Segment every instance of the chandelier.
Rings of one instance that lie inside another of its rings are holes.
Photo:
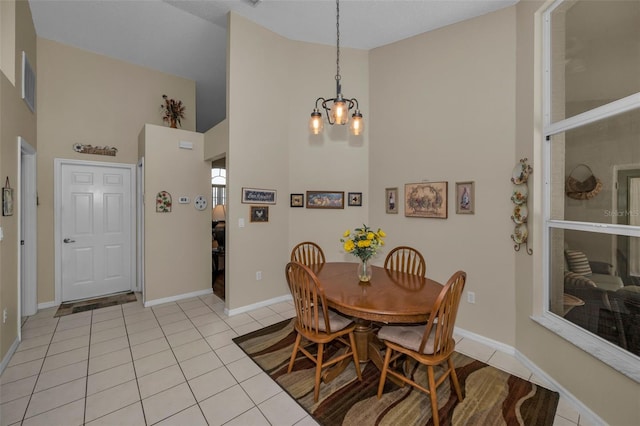
[[[340,62],[340,51],[339,0],[336,0],[336,15],[337,45],[336,63],[337,69],[335,77],[336,83],[336,97],[327,99],[322,97],[317,98],[309,123],[310,132],[315,135],[320,134],[323,129],[323,120],[320,107],[324,110],[327,120],[330,125],[338,124],[343,125],[349,123],[349,114],[353,109],[354,111],[351,117],[350,130],[353,135],[361,135],[364,125],[362,115],[359,109],[358,100],[354,98],[350,99],[343,96],[341,89]]]

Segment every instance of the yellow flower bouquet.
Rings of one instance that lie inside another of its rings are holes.
[[[375,232],[366,225],[363,224],[362,228],[355,228],[353,232],[348,229],[340,240],[343,244],[345,252],[350,253],[358,257],[364,262],[368,261],[373,256],[374,256],[379,248],[384,245],[384,238],[387,235],[379,228]]]

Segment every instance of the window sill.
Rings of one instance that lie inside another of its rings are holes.
[[[607,365],[640,384],[640,372],[638,365],[640,358],[600,338],[589,333],[561,318],[555,315],[548,313],[544,313],[540,316],[532,316],[531,319],[588,353]]]

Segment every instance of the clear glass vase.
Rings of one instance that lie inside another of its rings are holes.
[[[368,282],[371,280],[372,272],[372,268],[368,261],[369,260],[363,260],[358,264],[358,268],[357,272],[360,282]]]

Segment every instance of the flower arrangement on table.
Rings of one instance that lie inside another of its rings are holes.
[[[373,231],[369,226],[363,224],[362,228],[355,228],[353,232],[348,229],[340,240],[343,244],[345,252],[353,254],[361,260],[361,264],[359,266],[358,275],[361,281],[369,281],[371,274],[371,269],[368,260],[375,255],[380,247],[384,245],[384,238],[386,235],[379,227],[377,231]]]
[[[181,119],[184,118],[184,114],[185,108],[182,101],[177,101],[173,99],[169,99],[167,95],[161,95],[164,100],[164,104],[161,104],[161,109],[163,112],[163,121],[170,123],[170,128],[177,128],[177,124],[181,125]]]

